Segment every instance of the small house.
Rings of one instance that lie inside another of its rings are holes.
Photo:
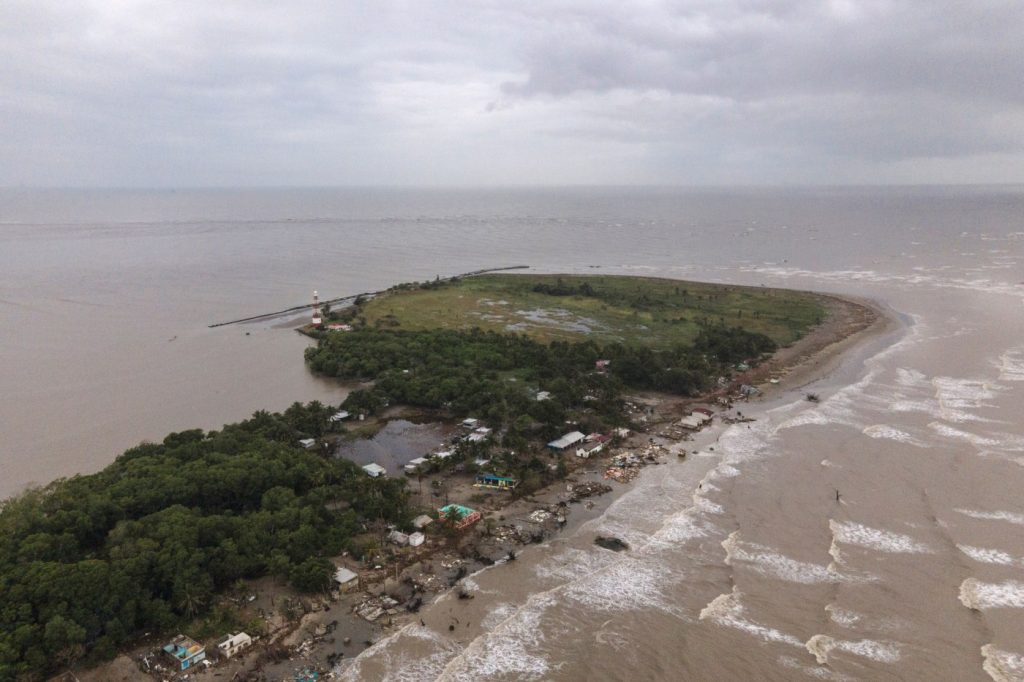
[[[563,450],[584,440],[585,435],[577,430],[564,435],[560,438],[554,441],[548,443],[548,447],[559,451]]]
[[[334,423],[346,420],[346,419],[350,418],[351,414],[350,412],[343,410],[337,412],[329,418],[329,421]]]
[[[382,466],[378,464],[374,463],[369,464],[365,465],[361,468],[371,477],[376,478],[382,476],[386,474],[386,469]]]
[[[483,473],[477,475],[475,480],[474,487],[481,488],[485,488],[497,490],[512,490],[516,488],[519,482],[516,478],[503,477],[492,474]]]
[[[424,533],[417,531],[409,534],[408,538],[408,542],[409,546],[413,547],[417,547],[422,545],[425,541],[425,537]]]
[[[695,431],[701,429],[705,424],[711,420],[711,417],[703,413],[694,411],[694,412],[687,416],[681,419],[676,423],[682,428]]]
[[[540,402],[541,401],[545,401],[551,399],[551,393],[547,391],[539,391],[536,395],[536,401]]]
[[[408,535],[397,530],[392,530],[387,537],[389,541],[399,546],[404,546],[409,544],[409,535]]]
[[[308,438],[306,439],[302,439],[298,441],[301,446],[306,449],[312,449],[316,444],[316,439],[312,438]]]
[[[406,474],[417,474],[421,466],[429,462],[426,457],[420,457],[409,461],[404,467]]]
[[[190,638],[180,633],[169,643],[163,647],[163,651],[171,657],[175,659],[179,670],[184,671],[190,669],[206,658],[204,647]]]
[[[444,460],[451,457],[453,453],[452,451],[441,451],[433,453],[428,457]]]
[[[468,428],[472,429],[476,428],[478,423],[478,419],[472,418],[466,418],[461,422],[462,426]]]
[[[413,519],[412,523],[414,527],[420,530],[433,523],[433,519],[429,515],[423,514]]]
[[[597,442],[587,447],[581,447],[576,450],[576,456],[585,459],[591,456],[600,453],[605,447],[605,442]]]
[[[467,528],[478,521],[482,518],[481,514],[477,511],[459,504],[448,504],[438,510],[440,520],[445,521],[451,519],[456,529],[461,530]]]
[[[344,567],[338,567],[335,572],[334,577],[334,582],[338,584],[341,590],[345,591],[357,585],[359,579],[356,573]]]
[[[217,644],[217,646],[222,656],[226,658],[230,658],[242,650],[252,645],[252,638],[246,633],[240,632],[236,634],[229,634]]]

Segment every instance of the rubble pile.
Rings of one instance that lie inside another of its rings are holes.
[[[585,482],[587,483],[569,484],[566,489],[570,494],[569,502],[577,502],[585,498],[604,494],[612,490],[609,485],[598,482]]]
[[[660,457],[665,450],[662,446],[653,444],[646,447],[639,453],[622,453],[612,458],[610,466],[605,470],[604,478],[614,480],[623,483],[628,483],[638,476],[641,468],[649,464],[658,463]]]
[[[353,609],[358,616],[370,622],[374,622],[383,615],[398,615],[399,601],[385,595],[380,596],[370,597],[358,604]]]

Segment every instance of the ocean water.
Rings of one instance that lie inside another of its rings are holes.
[[[756,422],[720,430],[713,451],[644,474],[602,516],[507,563],[475,574],[476,600],[441,599],[423,612],[425,618],[376,645],[341,670],[350,679],[429,680],[609,679],[614,680],[1023,680],[1024,663],[1024,189],[997,187],[798,190],[573,189],[569,190],[286,190],[175,192],[0,191],[0,492],[11,494],[28,483],[100,468],[125,447],[179,428],[210,427],[295,400],[341,400],[342,391],[307,374],[300,357],[305,341],[280,321],[209,329],[206,324],[305,302],[313,289],[332,296],[480,268],[525,264],[542,271],[642,274],[838,292],[875,299],[901,320],[898,329],[850,352],[843,364],[814,386],[818,405],[791,395],[769,399]],[[592,545],[598,532],[619,535],[631,545],[628,552],[612,553]]]

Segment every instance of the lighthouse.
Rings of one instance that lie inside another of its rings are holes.
[[[316,326],[321,325],[323,321],[321,311],[319,299],[317,291],[313,291],[313,305],[312,324]]]

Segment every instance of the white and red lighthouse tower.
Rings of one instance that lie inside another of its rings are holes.
[[[314,290],[313,295],[313,305],[312,324],[318,326],[322,324],[323,320],[319,301],[318,292]]]

